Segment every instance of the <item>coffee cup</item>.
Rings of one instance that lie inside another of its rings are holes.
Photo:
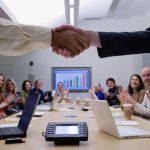
[[[79,105],[81,104],[81,99],[77,97],[76,100],[76,104]]]
[[[89,99],[84,99],[83,101],[85,106],[88,107],[89,107]]]
[[[64,97],[64,101],[67,102],[71,102],[71,97]]]
[[[124,116],[126,120],[131,120],[133,112],[133,105],[131,104],[123,104]]]

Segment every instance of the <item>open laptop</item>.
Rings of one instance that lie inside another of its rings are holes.
[[[60,103],[63,99],[63,97],[62,96],[58,96],[54,98],[51,104],[51,110],[50,108],[51,111],[56,110],[57,110],[56,106],[57,108],[57,103]]]
[[[38,103],[40,98],[40,94],[36,94],[32,93],[28,96],[25,106],[25,107],[20,118],[19,122],[17,126],[9,127],[4,127],[0,128],[0,139],[4,139],[16,137],[26,137],[26,133],[30,122],[34,113],[36,107]]]
[[[111,112],[108,104],[107,101],[103,100],[90,100],[89,103],[91,107],[95,117],[98,128],[103,131],[109,134],[118,138],[137,138],[146,137],[150,137],[150,131],[147,131],[136,127],[126,126],[116,126],[114,119]]]

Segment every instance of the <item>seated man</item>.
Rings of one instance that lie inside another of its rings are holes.
[[[58,82],[57,85],[57,90],[53,90],[52,93],[52,95],[54,99],[58,96],[61,96],[63,100],[64,98],[65,100],[68,96],[69,98],[69,90],[65,90],[64,87],[63,83],[62,82]]]
[[[118,86],[115,84],[115,80],[112,78],[108,78],[106,81],[106,85],[107,85],[109,89],[108,88],[108,92],[105,93],[105,97],[108,102],[109,105],[111,106],[120,105],[120,101],[118,100],[117,96],[122,88],[122,86]]]
[[[95,83],[94,85],[94,89],[89,89],[89,92],[92,98],[92,99],[96,99],[103,100],[105,99],[105,95],[104,94],[100,83]]]
[[[32,92],[35,93],[40,93],[40,97],[41,95],[39,103],[40,105],[42,100],[43,102],[44,97],[44,90],[43,92],[42,87],[43,83],[42,80],[38,79],[35,81],[35,87],[31,90],[31,94]]]

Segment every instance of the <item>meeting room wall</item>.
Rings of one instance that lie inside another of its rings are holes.
[[[66,59],[51,52],[51,49],[40,51],[35,52],[27,55],[16,57],[12,57],[0,56],[0,64],[11,64],[11,77],[17,82],[18,90],[21,90],[21,85],[24,79],[28,79],[29,75],[33,75],[35,79],[43,79],[43,90],[47,90],[51,89],[51,67],[83,67],[81,66],[88,67],[92,67],[92,86],[96,82],[100,82],[105,90],[107,89],[105,82],[108,77],[113,77],[118,85],[122,85],[126,88],[128,84],[130,76],[134,73],[140,73],[143,66],[143,55],[138,55],[122,56],[106,58],[99,58],[95,47],[90,48],[80,55],[72,59]],[[113,18],[111,17],[98,20],[84,20],[79,22],[79,27],[91,30],[100,31],[127,31],[144,30],[148,25],[148,16],[149,12],[145,16],[126,18]],[[76,93],[72,93],[71,96],[74,97],[79,94],[83,97],[83,93]],[[33,66],[29,65],[30,61],[33,61]]]
[[[143,66],[150,66],[150,54],[144,54],[143,57]]]

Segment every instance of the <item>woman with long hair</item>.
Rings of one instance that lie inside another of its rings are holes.
[[[10,105],[9,104],[8,108],[12,108],[17,109],[17,110],[21,108],[22,110],[23,101],[17,93],[17,87],[15,81],[11,78],[9,79],[7,79],[5,83],[5,93],[4,94],[5,98],[12,96],[10,97],[12,97]]]
[[[23,101],[23,104],[24,106],[27,99],[29,93],[30,93],[32,86],[31,81],[27,80],[24,80],[22,84],[22,90],[19,94]]]
[[[4,80],[4,75],[0,73],[0,104],[3,100],[3,92]]]
[[[4,75],[0,73],[0,118],[2,118],[6,116],[5,112],[3,108],[5,108],[3,107],[7,105],[4,103],[3,87],[4,85]]]
[[[137,74],[133,74],[130,79],[130,81],[128,87],[128,92],[130,95],[136,102],[141,103],[142,103],[143,99],[144,99],[145,91],[146,91],[144,85],[144,84],[141,77],[139,77],[141,76]]]

